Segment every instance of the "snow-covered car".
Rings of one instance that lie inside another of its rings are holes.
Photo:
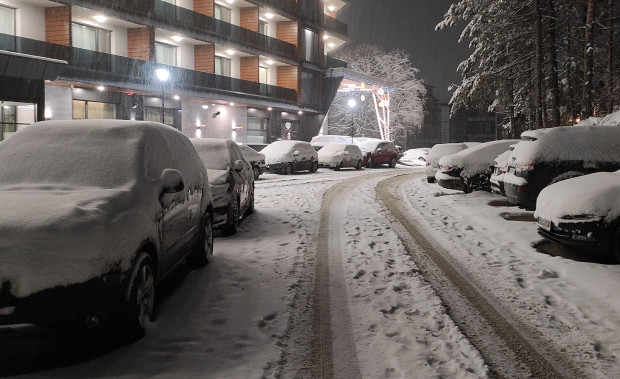
[[[363,155],[363,165],[369,168],[378,166],[384,164],[388,164],[390,168],[394,168],[399,158],[397,149],[393,142],[389,141],[371,139],[373,140],[367,140],[359,144],[361,150]]]
[[[538,233],[547,239],[562,245],[593,249],[607,253],[620,263],[620,171],[613,172],[599,172],[570,179],[553,184],[543,189],[537,199],[535,215],[538,221]]]
[[[318,151],[318,155],[319,167],[324,167],[336,170],[347,167],[353,167],[356,169],[362,169],[363,165],[363,159],[361,150],[357,145],[349,144],[332,143],[325,145],[322,149]]]
[[[253,172],[254,178],[256,181],[260,175],[264,173],[266,169],[265,159],[265,155],[261,153],[246,145],[238,145],[245,159],[251,164]]]
[[[214,205],[213,228],[221,230],[224,235],[230,235],[235,233],[244,216],[251,214],[254,209],[254,177],[252,166],[245,159],[238,145],[229,139],[204,138],[192,138],[191,141],[207,169],[208,177]]]
[[[585,126],[579,125],[527,131],[521,134],[521,140],[515,147],[512,153],[507,172],[504,176],[504,184],[506,195],[511,202],[527,209],[535,209],[536,199],[541,190],[550,184],[574,177],[601,171],[615,171],[620,169],[620,128],[616,126]]]
[[[311,138],[310,143],[314,149],[318,151],[326,145],[329,144],[336,143],[345,144],[349,144],[353,143],[353,138],[349,136],[341,135],[318,135]]]
[[[265,155],[266,165],[266,170],[269,172],[288,175],[298,171],[308,170],[311,174],[318,170],[318,155],[316,151],[309,142],[290,140],[282,140],[273,142],[260,151]]]
[[[406,165],[413,166],[425,166],[430,150],[430,148],[416,148],[414,149],[410,149],[405,151],[402,158],[400,158],[399,163]]]
[[[456,153],[444,156],[439,161],[440,170],[436,173],[435,177],[439,185],[445,188],[459,190],[469,193],[476,190],[490,190],[489,179],[493,171],[493,164],[496,157],[509,149],[510,145],[516,144],[519,140],[500,140],[494,141],[486,142]]]
[[[77,120],[73,121],[47,121],[33,124],[0,143],[0,161],[15,163],[0,165],[0,324],[33,324],[46,327],[72,328],[78,331],[99,330],[116,327],[124,337],[137,338],[143,335],[147,320],[152,317],[156,287],[182,260],[195,267],[206,264],[212,252],[212,202],[205,168],[188,138],[172,127],[151,122],[110,120]]]
[[[466,149],[469,147],[463,143],[446,143],[444,144],[437,144],[432,147],[427,157],[426,164],[426,171],[427,179],[428,183],[435,183],[435,175],[439,168],[439,161],[441,157],[461,151]]]
[[[491,192],[499,194],[505,197],[504,182],[504,174],[507,172],[509,159],[512,151],[516,145],[516,144],[510,146],[509,150],[506,151],[498,156],[494,161],[493,172],[489,180]]]

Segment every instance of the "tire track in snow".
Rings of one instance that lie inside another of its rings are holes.
[[[343,268],[342,253],[345,248],[343,226],[346,215],[347,198],[352,195],[352,190],[371,176],[380,176],[393,175],[393,172],[384,172],[364,175],[348,179],[330,188],[325,194],[321,205],[315,280],[315,313],[314,324],[317,359],[319,363],[318,371],[318,378],[362,378],[359,362],[356,353]]]
[[[424,274],[426,278],[448,308],[448,312],[464,333],[479,350],[495,374],[500,377],[574,378],[584,376],[572,364],[561,357],[546,343],[536,336],[523,325],[503,315],[510,315],[462,274],[455,262],[450,262],[448,254],[442,253],[437,241],[430,240],[414,225],[414,221],[400,210],[408,201],[395,194],[401,188],[404,182],[413,178],[419,178],[421,174],[416,174],[402,175],[384,180],[377,187],[377,195],[388,208],[398,222],[394,226],[404,244]]]

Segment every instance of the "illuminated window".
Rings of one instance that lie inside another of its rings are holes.
[[[15,9],[6,6],[0,5],[0,33],[12,35],[15,35]]]
[[[116,104],[100,102],[89,101],[79,100],[73,100],[73,119],[116,119]]]
[[[214,18],[229,23],[231,22],[231,10],[218,4],[214,4]]]
[[[166,64],[166,65],[175,66],[177,65],[177,47],[175,46],[165,44],[157,42],[155,43],[156,61],[157,63]]]
[[[107,30],[98,28],[76,23],[72,23],[72,46],[78,48],[79,48],[106,53],[111,53],[111,32]]]
[[[231,73],[231,60],[223,57],[217,56],[215,58],[215,74],[230,77]]]

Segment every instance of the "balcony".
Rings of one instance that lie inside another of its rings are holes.
[[[120,1],[98,0],[55,0],[60,3],[101,11],[115,17],[138,24],[152,26],[168,30],[172,30],[194,39],[207,42],[232,43],[245,48],[247,52],[259,55],[267,54],[281,59],[287,63],[294,64],[298,59],[297,46],[235,25],[159,0],[140,0]]]
[[[0,33],[0,50],[8,51],[68,61],[68,66],[60,75],[59,79],[94,84],[104,84],[122,88],[158,92],[161,88],[161,84],[157,83],[154,77],[154,70],[163,66],[154,62],[143,61],[120,56],[60,45]],[[202,93],[210,93],[219,92],[230,95],[234,93],[243,96],[264,98],[291,103],[297,103],[297,92],[290,89],[202,72],[175,67],[168,66],[171,76],[171,82],[176,89],[190,91],[198,96]]]
[[[344,37],[348,37],[347,24],[341,21],[329,16],[324,13],[324,21],[325,31],[332,34],[337,34]]]

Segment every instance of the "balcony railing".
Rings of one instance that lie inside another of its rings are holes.
[[[154,77],[154,70],[163,66],[154,62],[145,61],[109,54],[15,36],[0,33],[0,50],[3,50],[68,61],[68,67],[61,73],[60,77],[68,81],[84,81],[88,83],[97,82],[120,87],[129,86],[135,88],[155,89],[161,86]],[[199,93],[216,90],[236,93],[243,95],[261,96],[293,103],[297,101],[297,92],[290,89],[202,72],[170,66],[166,66],[171,75],[171,83],[175,88]]]
[[[171,29],[189,37],[207,42],[219,41],[233,43],[247,48],[253,51],[258,51],[294,60],[298,58],[296,45],[240,27],[160,0],[130,0],[120,1],[98,0],[55,0],[66,5],[73,5],[106,12],[113,16],[139,24],[159,27],[163,29]]]
[[[334,68],[338,68],[342,67],[343,68],[347,68],[347,63],[338,59],[334,58],[330,56],[325,56],[325,64],[327,69]]]
[[[347,31],[347,24],[341,21],[329,16],[325,14],[324,17],[324,23],[326,31],[333,33],[337,33],[343,36],[348,36]]]

